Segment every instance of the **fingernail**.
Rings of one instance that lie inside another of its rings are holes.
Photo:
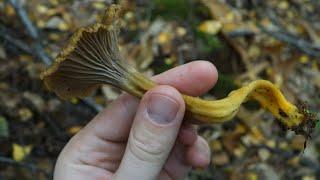
[[[163,95],[157,94],[152,94],[148,101],[147,111],[150,118],[155,122],[159,124],[164,124],[169,123],[174,120],[179,109],[179,106],[177,102],[170,98]]]

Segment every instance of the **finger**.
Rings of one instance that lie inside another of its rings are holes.
[[[184,121],[180,129],[178,136],[178,140],[182,145],[189,146],[194,144],[197,138],[197,132],[194,126],[195,125],[193,125],[189,123],[184,120]]]
[[[205,139],[200,136],[198,136],[196,141],[193,146],[188,147],[186,154],[186,162],[193,167],[198,168],[202,168],[207,167],[210,163],[210,154],[211,154],[209,146]]]
[[[164,169],[161,173],[159,179],[184,179],[189,171],[190,171],[191,167],[198,168],[203,168],[208,166],[210,162],[210,151],[209,147],[207,143],[202,137],[198,136],[195,142],[191,146],[187,146],[178,141],[175,145],[171,152],[169,157],[164,167]]]
[[[145,94],[142,99],[135,117],[128,141],[127,147],[119,168],[115,175],[116,179],[156,179],[158,176],[175,142],[184,115],[185,107],[183,99],[179,92],[170,86],[161,85],[152,89]]]
[[[93,133],[98,137],[108,140],[113,141],[125,141],[128,136],[132,122],[134,116],[137,109],[138,103],[138,99],[132,96],[125,94],[120,97],[104,110],[101,112],[87,125],[86,130]],[[168,71],[158,75],[154,78],[156,82],[163,84],[171,85],[180,91],[190,95],[198,96],[204,93],[214,85],[217,80],[217,71],[213,64],[205,61],[195,61],[190,63],[174,68]]]
[[[211,63],[207,61],[193,61],[195,62],[188,63],[184,65],[176,67],[154,77],[154,80],[159,84],[170,85],[177,88],[181,92],[188,95],[195,96],[199,96],[211,89],[213,85],[217,82],[218,74],[216,67]]]
[[[187,147],[180,142],[177,141],[174,146],[171,152],[170,153],[169,157],[166,162],[164,167],[159,176],[159,179],[184,179],[191,168],[191,166],[186,163],[186,158],[185,160],[186,154],[186,149]]]

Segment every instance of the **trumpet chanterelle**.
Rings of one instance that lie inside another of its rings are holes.
[[[117,39],[119,28],[120,7],[116,5],[112,5],[108,9],[103,17],[96,23],[87,27],[81,28],[75,32],[67,45],[56,58],[54,63],[49,69],[42,73],[41,78],[49,90],[53,91],[60,97],[64,99],[69,99],[75,97],[82,98],[91,94],[96,88],[102,84],[110,84],[138,97],[142,97],[144,93],[156,85],[153,81],[125,63],[122,58],[119,51]],[[209,101],[194,97],[183,95],[188,113],[192,115],[202,123],[219,123],[227,121],[234,117],[242,104],[248,100],[255,100],[259,102],[261,106],[271,112],[284,128],[293,130],[298,134],[302,134],[308,138],[316,123],[316,118],[304,108],[299,108],[287,101],[278,88],[270,82],[265,80],[256,80],[238,89],[233,91],[225,98],[218,100]]]

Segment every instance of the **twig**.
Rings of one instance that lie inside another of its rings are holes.
[[[20,0],[8,0],[9,2],[15,10],[21,21],[24,26],[25,26],[29,36],[34,40],[33,53],[31,54],[33,54],[37,57],[44,63],[47,65],[50,65],[52,61],[48,54],[45,51],[43,47],[42,43],[40,39],[39,33],[37,29],[34,25],[29,18],[27,13],[25,10],[18,1]]]
[[[37,30],[33,24],[30,20],[25,10],[18,1],[20,0],[8,0],[9,2],[15,10],[22,22],[26,28],[26,29],[29,34],[33,39],[37,39],[39,38],[39,34]]]
[[[83,99],[82,102],[88,106],[92,108],[92,110],[96,112],[97,113],[103,110],[103,107],[100,105],[96,104],[92,98],[86,97],[88,98]]]
[[[32,49],[28,46],[22,41],[18,39],[13,38],[12,36],[8,34],[4,28],[0,26],[0,37],[4,39],[6,41],[7,41],[17,48],[29,54],[32,54]]]
[[[7,41],[20,50],[37,57],[41,60],[46,64],[44,59],[48,59],[48,61],[52,62],[52,59],[46,54],[41,46],[39,46],[35,48],[30,47],[24,42],[20,40],[13,37],[6,32],[9,30],[6,30],[2,27],[0,25],[0,37]],[[103,108],[103,107],[95,103],[92,99],[93,98],[87,98],[83,100],[82,99],[83,104],[84,104],[90,107],[91,111],[92,110],[96,113],[100,112]],[[35,54],[35,52],[38,52],[38,54]]]
[[[248,29],[249,30],[235,30],[227,33],[228,36],[232,38],[234,38],[246,36],[253,36],[257,34],[257,33]]]
[[[45,64],[48,66],[52,63],[52,59],[46,52],[40,39],[39,32],[29,18],[27,13],[23,7],[18,2],[18,0],[8,0],[15,10],[24,26],[25,26],[27,31],[29,35],[34,41],[32,48],[27,48],[25,47],[30,47],[24,43],[23,42],[10,37],[11,36],[6,36],[6,33],[3,33],[4,37],[3,38],[7,40],[17,47],[18,48],[28,53],[33,55],[43,62]],[[87,98],[83,100],[82,100],[84,104],[90,107],[96,113],[102,110],[102,106],[99,105],[95,103],[94,102],[91,98]]]
[[[311,56],[318,57],[320,57],[320,47],[312,44],[304,40],[289,34],[279,31],[270,30],[261,25],[258,25],[259,28],[264,32],[271,36],[292,46]]]
[[[270,20],[274,26],[275,30],[271,30],[260,24],[256,25],[261,29],[261,31],[277,39],[290,45],[311,56],[316,57],[320,57],[320,46],[315,45],[310,42],[307,41],[293,35],[286,31],[285,30],[286,28],[282,25],[285,24],[281,22],[279,16],[278,18],[271,8],[266,10],[266,15]]]
[[[10,158],[0,156],[0,163],[6,164],[9,165],[16,166],[24,168],[26,168],[32,171],[36,171],[40,172],[44,174],[49,178],[53,177],[52,176],[52,174],[47,171],[46,170],[39,167],[33,164],[29,164],[21,162],[16,161]]]

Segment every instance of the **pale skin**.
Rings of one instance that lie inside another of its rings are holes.
[[[198,168],[203,168],[208,166],[210,162],[210,150],[206,141],[196,133],[194,126],[190,123],[192,119],[184,118],[185,108],[184,102],[179,92],[193,96],[199,96],[203,94],[213,87],[217,80],[218,73],[215,67],[211,63],[204,61],[195,61],[172,69],[152,78],[160,85],[148,91],[140,100],[128,94],[123,94],[95,117],[95,118],[70,140],[59,155],[55,168],[54,175],[54,179],[58,180],[63,179],[92,179],[96,180],[101,179],[159,179],[163,180],[178,179],[185,179],[191,167]]]

